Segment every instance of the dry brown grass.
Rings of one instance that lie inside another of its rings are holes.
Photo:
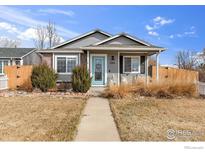
[[[116,85],[112,86],[111,85],[108,89],[107,88],[103,94],[104,97],[111,98],[125,98],[123,97],[128,96],[131,94],[137,94],[143,96],[154,96],[158,98],[172,98],[175,96],[181,96],[196,97],[197,95],[197,88],[196,84],[183,82],[161,82],[149,83],[147,86],[145,83],[141,82],[135,82],[137,83],[129,84],[123,84],[119,86]]]
[[[3,141],[69,141],[74,139],[76,132],[82,109],[84,108],[85,102],[85,98],[76,98],[50,97],[46,96],[42,97],[27,97],[29,96],[22,97],[18,97],[0,98],[0,140]]]
[[[140,98],[142,97],[135,98],[131,97],[127,97],[123,99],[110,99],[111,108],[122,140],[125,141],[169,141],[167,137],[167,130],[170,129],[178,130],[193,131],[194,134],[190,136],[185,135],[185,136],[176,135],[173,141],[205,141],[205,104],[204,100],[200,99],[193,98],[173,99],[158,99],[151,97]]]

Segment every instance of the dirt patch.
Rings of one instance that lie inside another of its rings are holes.
[[[74,139],[79,121],[81,113],[85,105],[86,99],[84,98],[77,98],[55,97],[47,97],[49,96],[39,97],[18,96],[16,97],[10,97],[6,98],[4,97],[0,97],[0,140],[3,141],[69,141]]]
[[[190,98],[170,99],[158,99],[151,97],[135,97],[137,98],[129,97],[131,98],[126,97],[126,99],[110,99],[111,108],[122,140],[125,141],[187,141],[205,141],[205,103],[203,99]],[[175,131],[174,138],[170,139],[167,132],[170,128]]]

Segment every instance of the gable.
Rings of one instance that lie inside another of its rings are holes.
[[[81,38],[69,43],[64,45],[58,48],[76,48],[88,46],[101,41],[106,39],[110,37],[106,35],[99,32],[96,32],[94,33]]]
[[[145,46],[145,44],[138,42],[125,36],[121,35],[121,36],[115,38],[107,41],[103,43],[99,44],[102,45],[134,45]]]

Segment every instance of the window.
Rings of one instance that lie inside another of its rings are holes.
[[[3,70],[4,66],[6,66],[10,63],[6,60],[0,60],[0,74],[4,74]]]
[[[21,60],[16,60],[15,63],[15,65],[21,65]]]
[[[78,61],[78,57],[76,56],[56,56],[56,67],[57,73],[64,73],[68,74],[72,73],[73,68],[77,65]]]
[[[140,71],[140,57],[138,56],[124,56],[123,59],[123,72],[126,73],[139,73]]]

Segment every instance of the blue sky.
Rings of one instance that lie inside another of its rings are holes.
[[[116,34],[121,32],[125,32],[129,33],[156,45],[168,48],[168,50],[161,54],[160,59],[161,64],[174,64],[176,52],[180,50],[190,50],[200,52],[205,46],[205,6],[0,6],[0,37],[6,37],[10,39],[21,39],[21,47],[33,47],[33,37],[35,37],[34,28],[38,25],[46,25],[49,20],[55,22],[59,34],[62,38],[62,41],[97,28],[101,29],[112,34]]]

